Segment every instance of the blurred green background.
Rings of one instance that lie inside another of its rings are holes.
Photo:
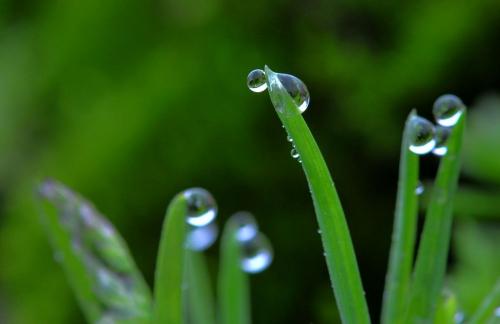
[[[431,106],[436,96],[449,92],[460,96],[471,109],[465,146],[463,180],[458,194],[455,227],[447,286],[458,294],[460,307],[469,315],[500,273],[500,89],[500,2],[496,0],[466,1],[324,1],[122,0],[0,0],[0,323],[83,323],[83,319],[61,271],[56,265],[39,221],[33,186],[47,175],[59,179],[94,202],[114,223],[128,241],[135,258],[151,284],[164,209],[172,196],[187,187],[200,186],[211,191],[219,203],[221,224],[233,211],[251,210],[274,244],[275,262],[267,272],[251,277],[254,323],[332,323],[337,318],[306,181],[297,162],[290,157],[290,146],[266,94],[255,95],[246,88],[246,73],[267,63],[273,70],[291,73],[305,81],[311,93],[311,106],[304,114],[329,164],[347,214],[372,315],[378,319],[391,233],[397,179],[400,136],[407,113],[415,106],[424,117],[431,117]],[[433,178],[439,159],[427,155],[422,162],[424,180]],[[214,276],[217,270],[217,247],[207,251]]]

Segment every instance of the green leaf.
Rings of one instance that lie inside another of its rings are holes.
[[[460,169],[460,157],[462,140],[465,124],[466,114],[465,111],[453,129],[447,144],[448,152],[441,160],[428,209],[426,215],[423,231],[416,261],[411,291],[409,310],[407,315],[408,323],[429,322],[433,320],[440,293],[442,288],[446,267],[452,221],[453,199],[457,186]]]
[[[187,317],[190,324],[215,324],[215,310],[213,293],[210,281],[210,277],[205,258],[201,252],[193,251],[188,250],[186,254],[186,276],[185,278],[187,286],[187,304],[186,308],[187,312]]]
[[[330,277],[333,287],[340,315],[343,323],[352,323],[361,324],[370,322],[367,304],[365,298],[354,250],[348,227],[340,201],[326,164],[318,147],[297,106],[279,80],[276,74],[266,66],[267,83],[271,100],[282,123],[291,138],[302,161],[302,165],[308,182],[315,208],[317,218],[322,235],[323,246]]]
[[[436,309],[436,314],[435,318],[434,323],[441,324],[455,324],[455,317],[457,313],[457,300],[455,295],[450,291],[445,290],[442,294]]]
[[[419,160],[418,156],[409,150],[410,141],[409,136],[409,130],[410,120],[417,114],[413,110],[407,119],[402,141],[399,174],[399,179],[395,217],[389,263],[385,286],[382,313],[382,323],[398,323],[402,321],[408,297],[414,253],[416,231],[418,212],[418,197],[416,193],[416,188],[418,184],[419,168]]]
[[[241,252],[240,244],[235,236],[238,229],[238,224],[230,219],[225,226],[222,236],[221,241],[220,265],[218,283],[218,299],[220,312],[219,316],[221,324],[251,324],[249,282],[247,274],[243,272],[240,266]]]
[[[53,181],[46,181],[40,187],[39,193],[48,203],[44,204],[44,224],[55,253],[56,260],[60,262],[88,321],[93,322],[104,322],[111,320],[115,323],[124,323],[132,321],[136,323],[147,322],[151,313],[152,301],[151,294],[141,274],[135,264],[124,241],[113,226],[88,202],[61,184]]]
[[[186,221],[187,205],[186,201],[182,193],[174,197],[167,210],[162,230],[159,250],[157,258],[155,277],[153,322],[157,324],[179,324],[183,323],[183,296],[182,289],[185,258]]]

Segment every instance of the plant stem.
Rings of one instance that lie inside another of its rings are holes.
[[[457,187],[460,168],[460,156],[462,140],[466,117],[465,111],[458,122],[454,127],[447,143],[448,150],[446,155],[442,157],[433,189],[432,195],[426,215],[425,222],[414,270],[409,307],[407,317],[407,323],[431,322],[434,318],[435,308],[438,302],[442,287],[446,267],[452,221],[453,198]]]
[[[241,251],[240,244],[236,238],[236,234],[237,226],[232,223],[230,219],[225,226],[221,241],[221,256],[219,273],[218,288],[218,293],[220,312],[219,316],[221,324],[251,324],[250,305],[250,297],[248,275],[241,270],[240,263]]]
[[[153,318],[153,323],[158,324],[183,324],[183,303],[182,288],[185,258],[186,214],[187,210],[186,201],[182,194],[179,194],[174,197],[167,210],[163,226],[162,231],[155,275],[155,280]]]
[[[327,167],[318,146],[300,113],[297,106],[279,80],[276,74],[266,66],[267,83],[271,100],[283,125],[292,139],[302,161],[302,165],[308,182],[315,208],[318,223],[322,233],[322,241],[329,273],[341,318],[343,323],[350,323],[361,324],[370,322],[367,304],[365,298],[354,250],[349,231],[339,198]]]
[[[187,250],[186,253],[186,280],[188,288],[187,294],[188,298],[187,299],[188,303],[187,307],[189,319],[191,324],[215,324],[214,304],[212,292],[212,288],[210,284],[210,278],[205,258],[201,252]]]
[[[400,157],[399,176],[397,199],[391,249],[390,253],[388,270],[386,278],[381,322],[386,324],[393,323],[400,323],[403,319],[408,294],[412,268],[414,253],[416,231],[418,212],[418,197],[416,193],[416,188],[418,184],[419,168],[419,160],[418,156],[409,150],[409,124],[411,119],[417,114],[413,110],[407,119],[403,135]]]

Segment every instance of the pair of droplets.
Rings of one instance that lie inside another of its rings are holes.
[[[192,188],[184,191],[183,195],[187,203],[187,214],[186,221],[189,227],[186,242],[186,247],[191,250],[198,251],[202,251],[208,249],[216,240],[219,232],[215,219],[217,215],[217,205],[214,198],[207,190],[200,188]],[[257,223],[252,214],[248,212],[240,211],[231,216],[226,226],[232,226],[235,230],[235,237],[240,247],[240,265],[242,270],[248,273],[257,273],[263,271],[271,264],[273,257],[273,251],[270,243],[266,236],[259,231]]]
[[[446,142],[451,132],[451,128],[457,123],[466,107],[459,98],[449,93],[438,98],[433,105],[433,113],[438,125],[434,126],[431,122],[424,118],[417,116],[411,118],[408,131],[409,133],[409,149],[416,154],[421,155],[427,154],[431,152],[438,156],[444,156],[447,152]],[[308,107],[310,100],[310,96],[307,88],[303,82],[295,76],[281,73],[277,73],[277,77],[282,86],[289,94],[296,104],[302,114]],[[247,78],[247,85],[250,90],[254,92],[264,92],[267,88],[267,77],[265,71],[259,69],[255,69],[250,72]],[[293,158],[300,158],[294,147],[291,153]],[[292,142],[291,138],[288,139]]]

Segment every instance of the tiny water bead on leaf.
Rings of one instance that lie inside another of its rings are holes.
[[[265,91],[267,89],[266,76],[266,75],[264,71],[260,69],[256,69],[251,71],[248,75],[247,80],[247,85],[250,90],[256,93]]]
[[[190,225],[190,228],[187,235],[186,247],[191,250],[196,251],[202,251],[207,249],[213,245],[217,238],[218,234],[218,226],[214,221],[204,226],[194,226]]]
[[[421,155],[426,154],[430,152],[434,149],[436,142],[434,138],[435,130],[434,126],[431,122],[424,118],[417,116],[411,118],[409,126],[410,127],[409,132],[410,140],[409,138],[410,143],[409,148],[413,153]]]
[[[271,263],[273,259],[273,251],[270,243],[268,239],[260,232],[250,240],[243,242],[241,246],[241,266],[242,270],[248,273],[258,273],[266,269]]]
[[[217,214],[217,206],[215,200],[212,196],[207,190],[200,188],[192,188],[184,191],[183,195],[186,200],[187,204],[187,223],[194,226],[204,226],[208,224],[214,220]]]
[[[451,129],[447,127],[439,126],[439,125],[435,127],[435,139],[436,143],[435,147],[432,151],[433,154],[437,156],[444,156],[447,152],[447,148],[446,143],[451,133]]]
[[[236,229],[236,239],[240,242],[245,242],[251,240],[257,236],[258,232],[258,226],[256,221],[254,217],[251,213],[244,211],[240,211],[231,216],[231,222]]]
[[[436,120],[441,126],[450,127],[455,125],[459,119],[465,109],[465,106],[461,100],[456,95],[447,94],[439,97],[435,102],[433,106],[433,113]]]
[[[299,155],[298,151],[294,148],[292,148],[290,153],[292,157],[292,158],[297,159],[301,156]]]

